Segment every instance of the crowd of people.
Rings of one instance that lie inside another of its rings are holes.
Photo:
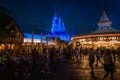
[[[7,51],[8,52],[2,52],[0,56],[0,80],[29,80],[30,75],[30,71],[31,67],[29,62],[24,59],[22,58],[24,57],[22,57],[17,54],[16,55],[13,59],[9,54],[11,53]]]
[[[98,48],[95,50],[91,48],[90,47],[89,60],[88,58],[89,62],[89,66],[91,70],[90,74],[94,77],[95,76],[94,71],[94,64],[96,59],[96,63],[95,66],[98,66],[98,62],[100,62],[102,65],[104,69],[104,70],[106,73],[103,78],[102,80],[105,80],[108,76],[110,72],[111,75],[111,80],[114,80],[113,76],[113,72],[114,73],[116,69],[115,68],[116,62],[116,58],[118,54],[118,51],[114,49],[115,50],[111,49],[105,49],[107,48],[102,49]],[[100,59],[103,58],[103,61]]]
[[[113,80],[113,74],[115,71],[116,59],[117,55],[118,57],[119,49],[108,49],[104,47],[96,48],[98,49],[89,48],[85,48],[79,47],[81,48],[76,47],[74,50],[71,46],[67,46],[69,47],[61,48],[60,47],[56,49],[57,48],[50,48],[48,49],[44,48],[43,51],[43,55],[41,55],[41,60],[44,65],[45,65],[48,72],[51,72],[53,65],[55,69],[56,65],[56,63],[59,58],[59,57],[63,56],[63,61],[66,62],[73,62],[75,58],[75,63],[80,63],[80,60],[81,62],[84,58],[84,56],[88,56],[88,60],[90,69],[91,69],[90,74],[93,76],[95,76],[94,71],[94,63],[96,67],[100,64],[101,64],[104,69],[105,72],[106,70],[106,73],[103,78],[103,80],[107,79],[106,78],[109,74],[110,72],[111,76],[111,80]],[[101,59],[102,57],[102,61]]]
[[[10,58],[12,57],[6,53],[0,55],[1,56],[0,61],[0,80],[26,80],[28,79],[30,75],[30,71],[31,71],[33,65],[40,64],[41,66],[41,72],[46,73],[52,73],[52,70],[57,69],[58,63],[61,62],[71,63],[71,62],[75,61],[75,63],[78,63],[83,60],[85,56],[88,56],[88,60],[90,69],[91,70],[90,73],[92,76],[95,76],[94,71],[94,63],[97,67],[99,62],[101,63],[103,67],[106,72],[105,77],[104,75],[103,80],[107,77],[110,72],[111,74],[111,80],[113,80],[113,74],[115,70],[116,57],[119,52],[117,48],[117,50],[102,48],[92,49],[94,48],[85,48],[79,47],[81,48],[76,47],[74,50],[71,45],[66,47],[60,47],[56,48],[52,47],[53,48],[44,47],[41,52],[35,48],[32,51],[29,57],[30,58],[24,57],[26,56],[21,56],[17,54],[16,55],[14,58]],[[103,60],[100,59],[103,58]]]

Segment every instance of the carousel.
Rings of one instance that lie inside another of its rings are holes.
[[[111,22],[105,12],[105,10],[102,14],[102,15],[97,25],[98,25],[98,29],[88,34],[84,35],[73,36],[71,39],[72,42],[74,47],[79,46],[93,48],[101,47],[112,48],[118,48],[120,45],[120,31],[111,27],[112,22]]]

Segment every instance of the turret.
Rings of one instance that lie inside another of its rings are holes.
[[[98,28],[110,28],[112,23],[109,19],[104,10],[102,14],[102,15],[97,25],[100,27]]]

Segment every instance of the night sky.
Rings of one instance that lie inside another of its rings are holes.
[[[10,15],[13,16],[13,17],[20,27],[24,32],[30,32],[34,31],[36,33],[40,33],[41,31],[45,32],[50,31],[52,23],[52,19],[55,12],[56,11],[61,17],[64,21],[66,30],[69,34],[75,33],[73,34],[83,34],[96,30],[98,26],[97,27],[97,23],[103,11],[104,10],[105,10],[109,18],[112,22],[112,27],[120,30],[120,0],[0,0],[0,5],[3,5],[7,7]]]

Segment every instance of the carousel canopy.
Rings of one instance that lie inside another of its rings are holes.
[[[112,22],[111,22],[105,12],[104,10],[102,14],[102,15],[98,23],[98,29],[95,31],[91,33],[94,34],[101,34],[104,33],[102,34],[107,33],[120,33],[120,31],[115,29],[111,27]]]

